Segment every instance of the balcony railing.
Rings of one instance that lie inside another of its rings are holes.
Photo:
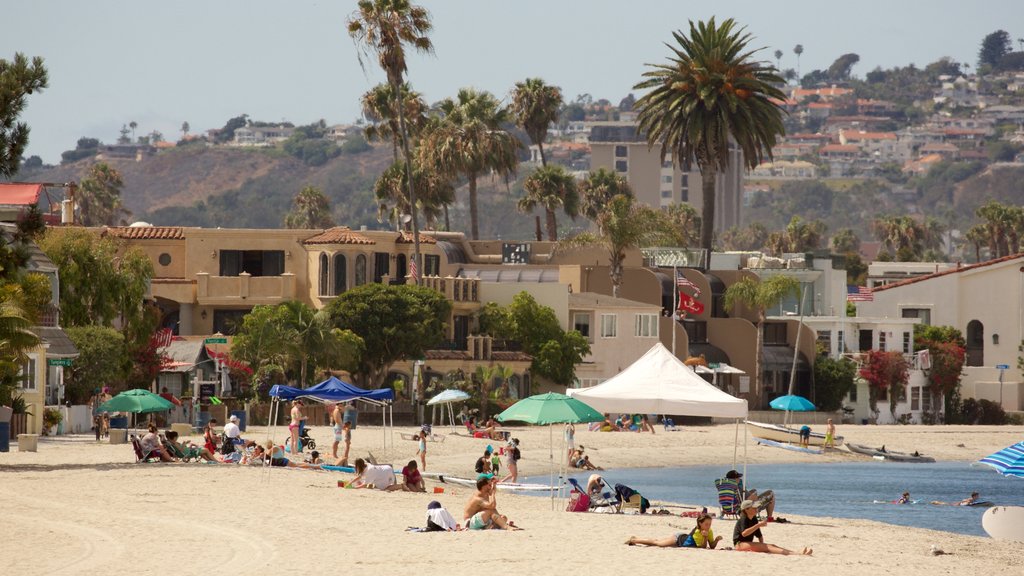
[[[294,274],[286,273],[279,276],[262,276],[256,277],[244,272],[238,276],[212,276],[207,273],[197,273],[196,297],[199,304],[260,303],[277,302],[296,298],[296,280]]]
[[[431,288],[441,293],[449,300],[453,302],[466,302],[479,303],[479,279],[473,278],[457,278],[450,276],[446,277],[432,276],[425,276],[422,281],[423,286]]]

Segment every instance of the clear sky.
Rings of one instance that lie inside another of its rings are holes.
[[[0,58],[10,59],[16,52],[45,57],[51,84],[44,93],[30,96],[23,118],[33,130],[27,155],[37,154],[52,164],[83,135],[113,143],[122,125],[136,120],[140,136],[155,129],[176,140],[183,120],[196,132],[222,126],[229,118],[244,113],[257,120],[309,123],[322,118],[331,123],[351,122],[359,116],[359,95],[384,78],[373,62],[364,73],[343,24],[356,5],[354,0],[175,0],[158,3],[134,0],[0,0]],[[645,63],[666,60],[671,31],[687,27],[687,20],[733,17],[749,28],[767,61],[777,47],[785,51],[781,68],[797,67],[792,47],[802,43],[801,72],[827,67],[838,55],[853,51],[862,57],[853,74],[861,76],[877,66],[924,65],[945,56],[974,65],[982,37],[996,29],[1006,29],[1015,40],[1024,36],[1024,1],[1020,0],[861,0],[857,2],[733,0],[702,1],[680,0],[420,0],[433,13],[436,56],[411,58],[409,80],[431,102],[453,95],[460,87],[473,86],[505,97],[516,81],[537,76],[562,88],[567,100],[585,92],[617,103],[639,79]]]

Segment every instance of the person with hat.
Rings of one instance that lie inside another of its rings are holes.
[[[238,416],[233,414],[229,417],[228,421],[223,428],[223,433],[225,437],[233,441],[240,438],[240,433],[239,420]]]
[[[772,490],[766,490],[759,494],[756,489],[745,490],[743,479],[743,474],[736,470],[730,470],[726,475],[726,479],[732,480],[738,485],[739,489],[738,493],[743,496],[745,500],[749,500],[754,502],[758,510],[765,510],[770,520],[774,519],[775,499],[774,494]]]
[[[735,550],[786,555],[793,555],[798,553],[773,544],[765,543],[761,529],[769,524],[767,520],[761,521],[757,519],[757,508],[755,502],[750,500],[744,500],[740,506],[740,516],[735,525],[733,539]],[[805,547],[799,554],[804,555],[811,555],[813,550]]]

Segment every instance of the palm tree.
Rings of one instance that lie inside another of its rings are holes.
[[[401,143],[407,170],[411,171],[412,160],[406,123],[404,107],[398,100],[407,70],[405,45],[411,45],[415,50],[425,53],[432,53],[433,47],[428,35],[432,28],[429,11],[406,0],[359,0],[357,9],[347,21],[347,31],[360,49],[359,58],[360,64],[365,68],[363,57],[375,56],[391,87],[398,112]],[[414,262],[418,270],[423,270],[420,249],[418,218],[412,175],[407,174],[411,212],[411,220],[414,245]]]
[[[129,123],[129,124],[132,134],[132,139],[134,142],[135,138],[135,131],[138,125],[134,120]]]
[[[652,89],[637,101],[638,131],[646,133],[649,145],[660,144],[663,157],[670,157],[686,170],[694,159],[701,171],[703,204],[702,215],[701,246],[710,258],[714,227],[716,174],[729,168],[729,145],[733,141],[742,152],[744,164],[751,169],[760,165],[765,157],[772,159],[771,149],[785,130],[782,121],[782,110],[777,103],[785,100],[785,96],[775,85],[783,83],[771,66],[752,59],[755,51],[746,51],[752,38],[730,18],[718,25],[712,17],[707,23],[690,24],[689,38],[678,31],[673,34],[678,47],[672,46],[673,55],[667,64],[649,65],[654,69],[644,74],[645,80],[636,85],[637,89]]]
[[[523,128],[533,143],[538,146],[542,166],[546,166],[546,159],[543,148],[543,144],[547,134],[548,127],[557,121],[559,109],[564,105],[560,87],[546,85],[541,78],[529,78],[524,81],[516,83],[515,88],[512,93],[511,109],[517,125]]]
[[[190,130],[190,126],[188,122],[184,121],[181,126],[182,138],[183,139],[187,138],[188,135]]]
[[[21,363],[26,353],[39,345],[40,341],[39,337],[30,330],[32,323],[27,317],[26,311],[16,299],[6,299],[0,302],[0,406],[10,404],[14,398],[18,385],[14,379],[21,369]]]
[[[294,198],[292,211],[287,214],[284,219],[284,227],[290,229],[305,229],[328,228],[333,226],[334,222],[329,201],[320,189],[314,186],[307,185]]]
[[[417,193],[418,209],[423,212],[425,224],[435,226],[442,213],[442,208],[447,223],[447,212],[446,207],[454,201],[454,189],[450,180],[433,170],[414,163],[413,169],[414,187]],[[408,187],[406,181],[407,172],[403,161],[397,161],[390,166],[378,179],[374,187],[374,192],[379,205],[378,218],[381,222],[386,218],[398,228],[402,216],[410,213],[411,209],[407,193]]]
[[[564,241],[560,245],[570,248],[600,246],[608,251],[613,296],[618,297],[621,288],[626,250],[631,249],[675,242],[678,233],[670,219],[661,211],[636,202],[632,196],[618,194],[608,201],[595,220],[598,228],[598,233],[585,232]]]
[[[976,209],[976,216],[983,219],[987,229],[990,252],[990,258],[998,258],[1009,254],[1010,244],[1010,235],[1014,225],[1014,215],[1007,207],[996,201],[990,201]]]
[[[797,216],[793,216],[786,229],[785,234],[788,241],[788,252],[802,252],[813,251],[819,247],[826,231],[826,226],[822,221],[818,220],[807,221]]]
[[[600,214],[611,199],[620,194],[632,197],[633,193],[625,177],[620,174],[600,167],[597,171],[592,171],[583,180],[578,183],[578,188],[581,199],[581,213],[587,218],[595,222]]]
[[[124,185],[122,176],[117,170],[104,163],[96,163],[91,167],[87,177],[82,179],[79,186],[77,202],[81,212],[81,225],[86,226],[112,226],[123,225],[131,212],[124,207],[121,200],[121,189]]]
[[[518,163],[517,153],[522,143],[502,127],[510,122],[510,113],[493,95],[470,88],[459,89],[456,99],[444,99],[437,108],[442,115],[440,121],[429,124],[423,135],[419,150],[421,163],[434,166],[444,173],[464,175],[468,179],[472,240],[479,240],[477,193],[477,180],[483,174],[494,172],[506,177],[513,174]]]
[[[978,224],[971,227],[966,233],[965,240],[973,245],[975,256],[975,262],[981,262],[981,247],[989,245],[989,232],[987,226],[983,224]]]
[[[912,218],[908,216],[883,216],[872,221],[872,229],[877,239],[890,250],[897,261],[912,261],[919,260],[923,253],[922,242],[924,233],[920,225]]]
[[[850,228],[844,228],[837,231],[837,233],[832,237],[831,242],[833,250],[838,253],[857,253],[860,249],[861,241],[858,235]]]
[[[794,47],[793,51],[797,58],[797,65],[796,72],[797,78],[799,81],[800,73],[800,58],[804,50],[802,44],[798,44]]]
[[[776,49],[774,53],[775,58],[777,62],[776,68],[777,72],[781,70],[781,58],[782,58],[784,54],[782,50],[778,49]]]
[[[394,161],[398,161],[401,138],[401,129],[399,123],[398,112],[395,107],[396,98],[389,84],[379,84],[361,96],[361,104],[363,116],[373,123],[364,129],[364,134],[368,141],[381,140],[390,140],[392,144]],[[413,90],[407,82],[401,86],[401,93],[397,99],[401,101],[408,132],[414,140],[425,124],[427,106],[420,93]]]
[[[754,406],[759,406],[762,393],[761,387],[763,348],[763,329],[767,310],[777,305],[789,294],[798,294],[800,286],[798,281],[794,277],[779,275],[775,275],[765,280],[757,280],[746,276],[727,288],[724,296],[726,310],[731,313],[741,305],[757,314],[757,328],[754,379],[751,389],[754,395]]]
[[[518,202],[518,207],[521,212],[528,213],[540,205],[545,210],[548,241],[557,241],[557,224],[555,211],[561,208],[567,216],[574,219],[579,213],[579,195],[575,178],[561,166],[557,165],[539,167],[525,179],[523,186],[526,193]]]

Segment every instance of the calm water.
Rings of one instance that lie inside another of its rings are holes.
[[[818,464],[760,464],[748,467],[747,482],[753,488],[774,490],[776,497],[776,515],[784,517],[790,514],[869,519],[893,524],[985,536],[980,520],[985,508],[929,505],[934,500],[957,502],[976,490],[986,500],[999,505],[1024,505],[1024,479],[1003,477],[987,466],[972,466],[968,463],[907,464],[874,462]],[[648,499],[699,504],[717,510],[717,494],[713,482],[727,471],[728,467],[695,466],[672,468],[616,469],[600,472],[610,484],[623,483],[639,491]],[[914,505],[875,504],[875,500],[896,500],[905,489],[921,503]],[[537,476],[524,481],[548,483],[548,477]],[[585,484],[590,473],[570,475]]]

